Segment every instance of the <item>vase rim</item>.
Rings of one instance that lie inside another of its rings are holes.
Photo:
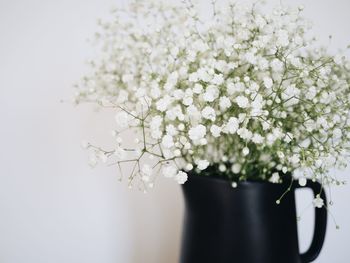
[[[194,178],[198,179],[209,180],[227,184],[230,184],[234,182],[238,184],[236,185],[247,185],[245,186],[252,185],[265,185],[278,186],[283,185],[290,184],[290,179],[287,180],[280,183],[273,183],[266,180],[250,179],[239,181],[234,181],[224,178],[213,176],[202,176],[199,174],[194,172],[190,172],[189,174],[188,172],[189,179]]]

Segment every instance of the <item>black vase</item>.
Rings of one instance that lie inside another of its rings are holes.
[[[195,175],[189,175],[189,180],[182,186],[185,200],[185,217],[181,256],[180,263],[297,263],[312,262],[319,254],[324,241],[327,221],[327,212],[325,208],[316,208],[314,236],[310,247],[306,253],[300,254],[298,242],[296,208],[294,190],[301,187],[296,183],[274,184],[267,182],[252,181],[240,182],[236,188],[232,187],[229,181],[221,179]],[[319,183],[308,181],[306,187],[311,188],[315,196],[320,193],[321,187]],[[279,205],[275,203],[289,186],[291,191],[284,196]],[[326,197],[323,190],[320,197],[326,202]]]

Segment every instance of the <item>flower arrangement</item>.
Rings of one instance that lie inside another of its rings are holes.
[[[329,174],[329,169],[345,167],[349,148],[350,128],[349,114],[350,84],[350,63],[340,55],[333,56],[324,48],[315,47],[315,39],[307,37],[311,24],[302,17],[302,8],[290,9],[279,7],[267,14],[260,10],[260,5],[256,4],[247,7],[236,3],[230,3],[221,8],[213,1],[211,14],[204,19],[191,1],[185,1],[180,5],[134,1],[125,8],[113,9],[113,20],[100,23],[101,31],[95,35],[101,46],[101,57],[91,62],[92,73],[84,78],[77,88],[76,102],[95,102],[98,106],[114,109],[117,128],[113,133],[115,144],[108,151],[87,142],[83,145],[92,152],[90,161],[93,166],[100,161],[117,165],[121,171],[123,163],[132,163],[133,168],[128,177],[130,187],[136,181],[144,190],[153,187],[155,179],[159,173],[181,184],[186,182],[188,172],[193,170],[205,176],[214,173],[231,181],[234,187],[241,180],[267,180],[276,184],[288,178],[290,174],[298,174],[299,183],[304,186],[307,178],[318,180],[324,185],[345,183]],[[122,139],[125,132],[136,137],[133,143]],[[314,199],[314,206],[322,207],[323,201]]]

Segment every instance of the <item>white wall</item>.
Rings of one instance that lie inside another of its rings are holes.
[[[122,2],[117,0],[70,0],[50,1],[0,0],[0,263],[90,263],[100,262],[107,263],[170,263],[178,261],[183,204],[179,186],[165,180],[160,181],[153,192],[146,195],[137,191],[130,191],[124,184],[117,181],[116,168],[98,168],[92,171],[87,165],[87,157],[78,144],[85,138],[107,143],[109,135],[106,123],[110,120],[108,115],[96,115],[86,106],[76,108],[67,102],[60,104],[60,100],[68,101],[73,93],[72,85],[84,72],[83,62],[91,53],[91,47],[85,41],[95,30],[96,18],[106,16],[110,6]],[[315,31],[325,42],[329,33],[334,35],[333,49],[346,46],[350,41],[348,12],[350,4],[347,0],[338,1],[316,0],[290,1],[284,3],[304,3],[307,15],[315,22]],[[332,211],[342,228],[337,232],[333,223],[329,224],[327,239],[322,254],[316,263],[347,263],[350,238],[350,214],[349,210],[350,188],[334,189],[333,197],[336,203]],[[311,211],[304,216],[300,230],[302,248],[306,247],[310,240],[312,216]],[[307,192],[299,195],[299,206],[303,207],[306,198],[310,198]]]

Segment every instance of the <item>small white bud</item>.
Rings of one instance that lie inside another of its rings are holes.
[[[242,154],[245,156],[247,156],[249,153],[250,152],[248,147],[244,147],[242,151]]]
[[[304,177],[300,177],[298,180],[299,185],[304,187],[306,185],[307,181],[308,180]]]

